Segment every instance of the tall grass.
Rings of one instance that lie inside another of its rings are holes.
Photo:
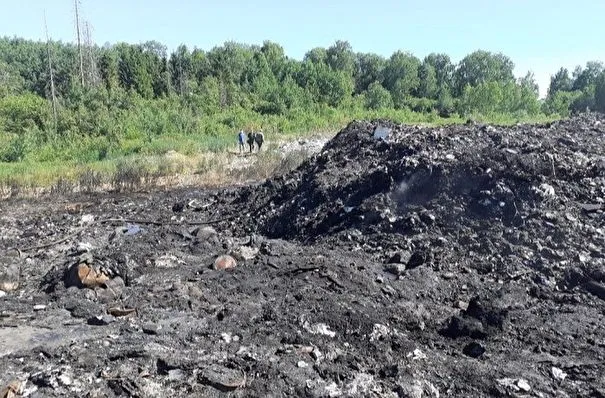
[[[238,129],[263,130],[268,141],[287,140],[291,138],[338,131],[354,119],[390,119],[398,123],[425,124],[437,125],[466,122],[466,118],[459,117],[441,118],[435,113],[418,113],[405,109],[368,110],[358,107],[339,109],[318,105],[312,110],[294,109],[283,115],[263,115],[248,109],[238,108],[227,109],[210,115],[205,115],[171,99],[139,102],[130,109],[100,116],[80,115],[80,123],[65,131],[51,133],[38,131],[27,131],[21,134],[0,133],[0,161],[0,186],[13,192],[19,187],[26,190],[69,182],[85,190],[93,186],[105,185],[118,189],[128,189],[148,181],[180,173],[197,172],[195,164],[215,162],[204,167],[216,174],[224,159],[218,155],[236,150],[236,136]],[[553,119],[544,116],[504,115],[472,115],[473,120],[503,124],[514,124],[520,122],[541,122]],[[276,158],[261,161],[268,169],[273,170],[280,160]],[[75,133],[82,130],[84,125],[91,131]],[[181,157],[176,160],[175,153]]]

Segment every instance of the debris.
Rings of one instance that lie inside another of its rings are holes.
[[[161,326],[154,323],[148,323],[144,325],[143,325],[142,329],[145,334],[152,335],[157,335],[159,332],[161,328]]]
[[[89,214],[85,214],[81,216],[80,226],[87,225],[89,225],[93,223],[95,219],[95,218],[93,215]]]
[[[80,263],[73,266],[68,270],[67,275],[66,286],[73,286],[91,288],[99,287],[109,280],[108,276],[89,265],[84,263]]]
[[[385,126],[379,126],[374,130],[373,137],[374,139],[383,140],[387,140],[392,130],[392,129],[389,128]]]
[[[98,315],[100,316],[95,316],[90,318],[87,320],[87,324],[95,326],[104,326],[108,325],[114,321],[113,317],[109,315]]]
[[[186,375],[186,374],[183,370],[179,369],[172,369],[168,371],[168,377],[167,377],[169,381],[181,381],[185,379]]]
[[[39,305],[34,305],[33,310],[36,311],[41,311],[45,309],[46,309],[46,305],[38,304]]]
[[[198,378],[200,382],[211,386],[221,391],[226,392],[245,387],[246,383],[246,376],[244,372],[218,365],[214,365],[207,368],[203,369]]]
[[[136,313],[137,310],[134,308],[129,308],[111,307],[113,308],[109,308],[107,312],[111,315],[115,317],[122,317],[130,315]]]
[[[221,255],[215,260],[214,265],[214,269],[217,270],[223,270],[235,268],[237,264],[236,260],[231,256],[227,255]]]
[[[419,349],[415,349],[415,350],[407,355],[408,357],[412,357],[412,360],[420,360],[425,359],[428,357]]]
[[[297,367],[302,368],[307,368],[309,366],[306,362],[301,360],[297,362]]]
[[[369,337],[370,341],[372,342],[380,340],[382,340],[386,337],[390,335],[391,335],[391,331],[387,326],[380,324],[375,324],[374,323],[372,332]]]
[[[406,266],[405,264],[397,263],[390,263],[392,264],[387,264],[387,265],[384,270],[394,275],[399,276],[404,275],[406,272]]]
[[[0,291],[7,292],[11,292],[17,290],[19,286],[20,276],[20,265],[16,262],[21,260],[10,258],[4,259],[0,258]],[[2,264],[2,260],[7,260],[12,261],[8,264]]]
[[[232,251],[231,254],[236,260],[243,261],[249,261],[255,258],[259,251],[259,249],[254,247],[246,246],[240,246]]]
[[[330,330],[328,325],[324,323],[318,323],[311,325],[307,322],[305,321],[303,324],[303,328],[312,334],[319,334],[334,338],[336,336],[336,332]]]
[[[516,384],[517,386],[521,391],[528,392],[532,389],[531,388],[528,382],[524,379],[519,379]]]
[[[24,385],[26,383],[21,383],[20,381],[16,380],[14,380],[1,390],[0,391],[0,398],[15,398],[21,395],[23,391]]]
[[[551,370],[552,375],[554,379],[560,382],[563,382],[567,376],[567,373],[566,373],[562,370],[561,369],[556,367],[552,367]]]
[[[106,281],[100,287],[95,290],[97,296],[101,301],[108,302],[114,301],[120,298],[125,287],[125,281],[120,277],[118,276],[114,278]]]

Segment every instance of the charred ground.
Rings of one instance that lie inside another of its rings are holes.
[[[550,124],[501,127],[474,124],[433,128],[394,125],[387,121],[353,122],[294,171],[252,186],[214,191],[194,190],[71,197],[59,200],[9,201],[2,203],[2,270],[7,294],[0,298],[0,381],[29,396],[391,396],[395,397],[446,396],[604,396],[605,338],[605,217],[605,118],[590,114]],[[214,260],[225,253],[239,260],[234,269],[215,270]],[[384,139],[376,137],[377,128],[391,130]]]

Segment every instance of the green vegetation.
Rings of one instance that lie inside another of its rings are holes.
[[[280,45],[269,41],[259,46],[228,42],[209,51],[179,47],[169,55],[165,46],[155,42],[133,45],[124,43],[83,49],[83,70],[76,45],[58,42],[43,43],[4,37],[0,42],[0,180],[7,184],[16,179],[36,186],[94,170],[105,173],[116,172],[117,166],[126,155],[136,158],[160,157],[173,150],[194,159],[207,152],[219,153],[235,147],[235,135],[238,129],[263,129],[269,140],[288,135],[337,130],[353,119],[389,118],[399,122],[424,123],[454,123],[472,119],[504,123],[553,119],[587,108],[605,110],[605,75],[601,64],[590,61],[584,69],[579,67],[571,77],[564,68],[553,77],[547,100],[539,101],[536,82],[531,74],[521,79],[514,79],[512,61],[504,55],[477,50],[455,65],[446,54],[431,54],[422,60],[407,52],[398,51],[388,58],[366,53],[355,53],[348,42],[338,41],[328,48],[314,48],[301,60],[288,59]],[[155,173],[169,172],[157,167]]]

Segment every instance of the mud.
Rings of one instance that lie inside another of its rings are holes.
[[[590,114],[550,124],[503,127],[473,125],[428,128],[394,125],[387,121],[353,122],[293,172],[247,187],[210,191],[202,189],[4,201],[1,205],[0,277],[4,294],[0,299],[0,388],[8,385],[20,395],[33,397],[298,396],[456,397],[513,396],[556,397],[605,397],[605,217],[605,118]]]

